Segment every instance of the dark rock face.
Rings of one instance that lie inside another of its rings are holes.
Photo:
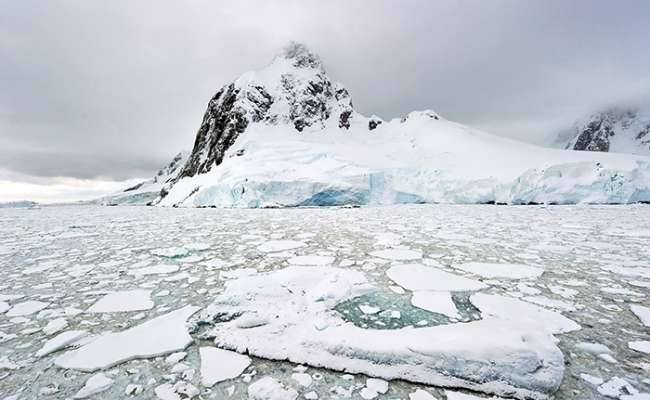
[[[381,120],[371,119],[368,123],[368,128],[369,130],[373,130],[377,128],[382,122]]]
[[[614,133],[610,126],[604,124],[604,119],[602,118],[597,120],[589,122],[584,130],[580,132],[573,147],[574,150],[593,151],[608,152],[610,147],[609,137],[614,135]]]
[[[647,121],[647,118],[640,117],[637,110],[633,109],[619,108],[611,108],[602,112],[594,114],[581,124],[576,124],[574,128],[575,132],[574,137],[566,146],[567,149],[587,151],[598,151],[602,152],[615,151],[620,151],[620,147],[612,149],[612,143],[616,141],[619,137],[624,141],[631,142],[635,141],[641,145],[637,151],[643,151],[642,149],[650,149],[650,125]]]
[[[353,115],[353,108],[349,93],[344,87],[329,80],[318,57],[301,44],[291,43],[279,58],[290,61],[286,72],[278,76],[279,88],[268,88],[261,85],[234,82],[223,87],[210,101],[197,134],[191,154],[179,174],[175,176],[173,183],[181,179],[208,172],[213,167],[222,163],[226,152],[251,123],[262,123],[275,124],[282,122],[290,124],[298,133],[311,126],[322,127],[330,117],[338,118],[338,127],[348,129]],[[281,106],[273,108],[283,110],[281,114],[271,112],[272,106],[277,103]],[[160,197],[165,197],[166,191],[162,191]]]
[[[176,181],[184,177],[188,177],[207,172],[214,166],[222,162],[225,152],[235,141],[239,135],[248,126],[249,120],[244,110],[236,106],[236,100],[240,90],[235,88],[234,83],[222,88],[210,101],[201,125],[197,133],[192,152],[185,165],[177,177]],[[261,101],[261,109],[270,107],[270,99],[260,93],[260,98],[266,99]],[[261,119],[263,112],[256,116]]]

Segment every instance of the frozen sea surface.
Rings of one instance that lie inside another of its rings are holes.
[[[352,209],[344,208],[237,210],[130,207],[53,207],[0,210],[0,399],[130,398],[145,399],[431,399],[490,398],[490,395],[565,399],[640,398],[650,391],[650,367],[648,315],[650,304],[650,206],[570,206],[544,207],[411,205]]]

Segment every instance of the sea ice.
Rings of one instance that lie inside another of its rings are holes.
[[[210,387],[219,382],[234,378],[238,376],[249,366],[251,361],[249,357],[238,353],[213,347],[202,347],[199,349],[201,361],[201,381],[204,386]]]
[[[481,312],[484,319],[489,316],[504,320],[509,320],[515,323],[530,327],[536,327],[537,330],[549,332],[551,334],[564,333],[580,329],[578,324],[559,313],[549,310],[512,298],[499,295],[493,295],[481,293],[476,293],[470,297],[470,300]]]
[[[57,318],[50,321],[48,323],[42,330],[47,335],[51,335],[60,331],[67,327],[68,323],[68,322],[65,318],[61,317],[62,318]]]
[[[329,267],[290,267],[226,282],[226,288],[200,318],[212,321],[211,314],[236,317],[226,322],[216,323],[209,336],[215,336],[215,344],[220,347],[274,360],[287,360],[297,363],[363,374],[382,379],[401,379],[432,385],[461,387],[497,394],[509,394],[519,397],[546,398],[557,389],[562,380],[564,368],[563,356],[548,331],[539,329],[539,323],[529,326],[512,316],[512,320],[494,317],[479,321],[421,328],[407,328],[387,330],[363,329],[343,320],[333,308],[342,301],[359,296],[373,289],[362,273],[355,271]],[[254,318],[262,323],[239,325],[239,319]],[[538,307],[524,303],[527,307]]]
[[[55,364],[63,368],[77,369],[84,371],[93,371],[98,369],[107,368],[120,363],[134,359],[159,356],[183,349],[192,342],[185,325],[188,318],[199,309],[194,306],[186,306],[150,320],[139,325],[121,332],[105,334],[77,349],[68,352],[60,356],[55,360]]]
[[[251,400],[294,400],[298,397],[298,393],[295,389],[286,387],[276,379],[268,376],[260,379],[255,382],[248,387],[248,398]]]
[[[129,270],[128,273],[129,275],[140,276],[156,274],[166,274],[178,271],[180,266],[176,265],[165,264],[161,264],[157,265]]]
[[[293,257],[288,260],[289,264],[293,265],[314,266],[330,265],[334,262],[335,258],[331,256],[325,256],[312,255],[308,256],[299,256]]]
[[[289,240],[270,240],[258,246],[258,250],[264,252],[276,252],[294,249],[297,248],[304,247],[305,243],[299,241]]]
[[[421,251],[405,249],[386,249],[384,250],[379,250],[370,252],[369,254],[376,257],[393,260],[401,260],[405,261],[421,259],[422,257],[422,253]]]
[[[49,303],[39,301],[29,300],[19,303],[15,304],[6,314],[7,317],[27,316],[33,314],[42,310],[49,306]]]
[[[630,307],[631,311],[637,316],[644,326],[646,326],[650,327],[650,307],[647,307],[636,304],[631,304]]]
[[[488,279],[497,278],[516,279],[535,278],[541,276],[544,271],[543,269],[522,264],[496,263],[488,263],[473,262],[453,266],[453,267]]]
[[[77,399],[84,399],[106,390],[113,384],[113,380],[109,378],[103,373],[98,373],[91,376],[86,382],[83,388],[72,398]]]
[[[488,287],[480,282],[430,267],[419,264],[406,264],[394,266],[388,269],[386,273],[390,279],[405,289],[415,291],[442,291],[446,292],[453,291],[470,291],[482,289]]]
[[[55,352],[68,346],[78,341],[87,335],[87,332],[82,330],[73,330],[69,331],[63,332],[54,337],[46,342],[41,349],[36,352],[36,357],[42,357],[51,353]]]
[[[429,311],[445,315],[450,318],[460,318],[456,306],[451,297],[451,293],[447,292],[419,291],[415,291],[411,299],[411,304],[419,308]]]
[[[629,348],[643,353],[650,354],[650,341],[633,341],[628,343]]]
[[[92,306],[86,311],[92,313],[125,312],[147,310],[153,308],[154,304],[150,299],[151,290],[136,289],[134,290],[123,291],[108,293],[92,305]]]

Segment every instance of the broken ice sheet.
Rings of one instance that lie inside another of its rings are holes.
[[[270,359],[284,360],[389,379],[402,379],[433,385],[450,385],[493,393],[544,398],[554,392],[562,381],[565,360],[549,331],[539,331],[538,325],[528,326],[495,316],[480,321],[423,328],[407,328],[388,330],[361,329],[345,321],[332,309],[339,303],[374,289],[363,274],[354,271],[328,267],[289,267],[278,271],[239,278],[226,283],[226,289],[205,312],[209,321],[211,313],[239,316],[231,321],[216,324],[210,332],[217,346]],[[238,320],[251,315],[265,322],[253,326],[238,326]]]
[[[92,371],[113,366],[122,362],[140,358],[145,358],[167,354],[183,349],[192,342],[185,325],[187,319],[200,308],[193,306],[186,306],[150,320],[132,328],[116,333],[107,333],[79,348],[68,352],[60,356],[55,360],[55,364],[63,368],[77,369],[84,371]]]

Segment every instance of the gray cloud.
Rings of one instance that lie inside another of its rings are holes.
[[[331,76],[347,85],[360,112],[392,118],[414,109],[431,108],[452,119],[497,133],[535,142],[584,113],[604,104],[645,98],[650,91],[650,53],[648,49],[650,3],[646,1],[462,1],[313,1],[257,2],[71,1],[0,0],[0,168],[37,176],[105,177],[116,179],[150,175],[182,148],[190,148],[207,100],[221,86],[246,71],[263,66],[289,40],[303,41],[321,55]]]

